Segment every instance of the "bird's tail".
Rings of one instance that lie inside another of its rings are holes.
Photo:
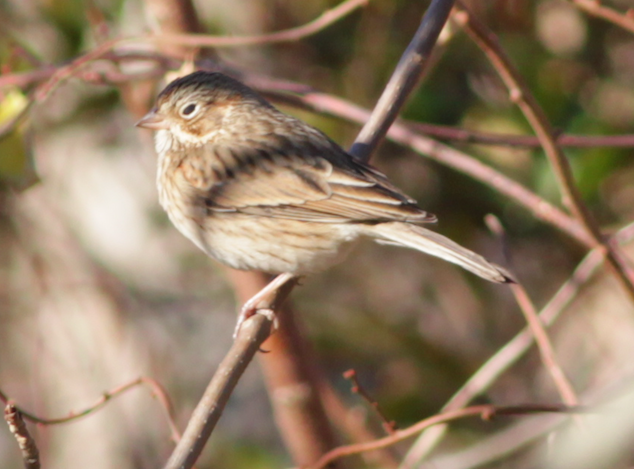
[[[398,222],[390,222],[374,225],[366,232],[378,242],[411,248],[445,260],[458,265],[479,276],[490,281],[500,283],[515,283],[511,275],[503,268],[486,260],[481,256],[463,247],[444,236],[416,225]]]

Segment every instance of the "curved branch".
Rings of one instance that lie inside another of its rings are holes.
[[[301,26],[268,34],[249,36],[216,36],[200,34],[164,34],[147,37],[150,42],[195,47],[210,47],[217,48],[268,44],[295,41],[314,34],[324,29],[360,7],[367,5],[369,0],[346,0],[335,8],[326,11],[314,20]]]
[[[485,54],[509,90],[510,98],[520,109],[538,137],[555,175],[565,204],[588,232],[592,239],[592,247],[601,247],[604,251],[609,265],[632,301],[634,301],[634,275],[622,261],[621,256],[616,249],[605,241],[598,225],[585,204],[576,185],[569,162],[556,141],[555,132],[542,109],[510,59],[499,45],[497,38],[486,26],[478,21],[464,6],[460,5],[454,17]]]
[[[176,426],[171,404],[168,394],[158,382],[153,379],[146,377],[140,377],[132,381],[117,387],[104,393],[94,404],[78,412],[70,412],[66,417],[51,418],[41,417],[29,412],[18,406],[15,406],[16,410],[27,420],[40,425],[55,425],[69,423],[73,422],[97,411],[104,407],[110,400],[123,394],[135,387],[144,384],[150,387],[154,396],[158,399],[166,415],[172,438],[176,442],[181,438]],[[0,390],[0,401],[7,404],[12,401],[4,392]]]
[[[434,425],[468,417],[479,416],[485,420],[490,420],[496,416],[507,415],[523,415],[537,413],[580,413],[586,410],[579,407],[571,407],[560,405],[534,405],[504,406],[500,407],[492,405],[478,405],[436,415],[421,421],[403,430],[399,430],[388,436],[371,442],[344,446],[335,449],[327,453],[316,463],[308,469],[321,469],[336,460],[344,457],[387,447],[409,438]]]

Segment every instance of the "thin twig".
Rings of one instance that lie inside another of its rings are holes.
[[[302,26],[265,35],[244,37],[233,37],[198,35],[194,34],[174,35],[152,35],[112,39],[104,42],[94,49],[75,59],[66,65],[56,68],[45,83],[41,84],[35,94],[35,101],[41,101],[45,99],[64,81],[74,76],[86,65],[98,59],[102,58],[116,47],[135,42],[168,43],[196,47],[217,47],[240,46],[248,44],[258,44],[294,41],[314,34],[329,26],[362,5],[366,4],[368,0],[347,0],[338,6],[325,12],[316,19]],[[0,86],[6,84],[0,81]],[[49,70],[43,73],[48,74]]]
[[[518,283],[511,286],[514,296],[524,315],[535,338],[544,365],[550,374],[562,398],[567,405],[578,405],[578,398],[573,388],[558,362],[556,358],[552,344],[538,315],[533,303],[522,285]]]
[[[316,463],[308,469],[321,469],[339,458],[387,447],[414,436],[429,427],[438,424],[469,417],[478,416],[485,420],[490,420],[497,416],[508,415],[524,415],[538,413],[578,413],[587,412],[584,408],[559,405],[532,405],[505,406],[483,405],[473,406],[436,415],[421,421],[405,429],[397,431],[393,434],[372,442],[342,446],[327,453]]]
[[[485,132],[470,129],[409,121],[401,121],[421,134],[447,141],[473,144],[499,146],[527,148],[534,148],[541,147],[541,143],[537,137],[530,135],[520,135]],[[634,148],[634,134],[612,135],[587,135],[557,134],[556,141],[560,147],[581,148],[614,147],[621,148]]]
[[[414,467],[418,469],[436,469],[443,468],[462,469],[472,469],[500,465],[508,467],[518,467],[509,457],[512,453],[517,453],[531,444],[538,444],[559,431],[569,419],[565,414],[546,414],[524,417],[516,422],[511,422],[502,429],[492,434],[488,434],[464,448],[460,448],[437,455],[429,460]],[[432,431],[440,427],[446,427],[447,423],[427,429],[425,433]],[[549,447],[547,451],[553,448]]]
[[[455,20],[460,24],[485,54],[509,90],[511,100],[518,106],[533,129],[540,141],[557,179],[564,203],[589,233],[593,241],[593,247],[600,246],[605,250],[605,254],[609,265],[630,297],[634,302],[634,279],[628,269],[621,263],[620,256],[604,239],[597,224],[586,206],[576,185],[568,160],[556,142],[556,135],[544,112],[524,82],[521,76],[499,44],[496,36],[483,24],[476,20],[472,14],[461,4],[454,15]]]
[[[517,303],[525,318],[534,337],[538,347],[542,361],[547,371],[551,376],[559,393],[563,400],[568,405],[578,405],[578,398],[571,384],[557,360],[552,344],[545,329],[545,325],[541,320],[532,301],[529,296],[526,290],[521,283],[516,283],[510,286]],[[504,251],[506,246],[505,237],[505,231],[501,222],[494,215],[487,217],[487,224],[491,230],[501,241]]]
[[[456,127],[402,120],[402,124],[426,136],[454,142],[473,144],[527,148],[542,147],[538,137],[530,135],[501,134]],[[111,71],[100,73],[100,84],[116,84],[161,76],[167,69],[178,69],[182,61],[151,51],[125,49],[110,51],[102,55],[102,59],[116,62],[131,61],[148,61],[157,62],[161,67],[149,72],[126,73]],[[558,145],[562,147],[579,148],[613,147],[618,148],[634,148],[634,134],[608,135],[581,135],[558,133],[556,139]],[[56,65],[47,65],[40,68],[26,72],[6,73],[0,76],[0,88],[7,86],[15,86],[23,90],[30,86],[41,82],[51,77],[57,69]],[[293,83],[280,83],[280,80],[261,80],[253,85],[265,83],[270,86],[278,85],[278,91],[288,91],[296,93],[315,93],[309,86]],[[95,83],[83,74],[76,74],[74,77]]]
[[[344,378],[350,380],[353,384],[351,391],[360,396],[365,400],[376,413],[381,421],[384,429],[388,434],[393,434],[397,428],[395,421],[389,420],[381,409],[377,401],[373,399],[370,395],[360,383],[356,372],[353,368],[343,373]]]
[[[43,425],[54,425],[70,423],[95,412],[104,407],[110,400],[123,394],[135,387],[143,384],[147,386],[152,390],[152,394],[156,397],[165,413],[171,433],[171,438],[176,442],[180,439],[180,435],[177,429],[173,415],[171,403],[168,394],[164,389],[156,380],[146,377],[140,377],[104,393],[97,401],[90,406],[80,411],[72,411],[66,417],[50,418],[40,417],[17,406],[16,408],[24,418],[32,422]],[[4,392],[0,390],[0,401],[6,404],[12,401]]]
[[[597,0],[570,0],[570,2],[583,11],[593,16],[603,19],[616,25],[634,34],[634,17],[627,14],[622,14],[615,10],[603,5]]]
[[[442,412],[453,410],[464,407],[476,397],[483,394],[497,379],[526,353],[534,342],[534,336],[527,326],[510,341],[502,347],[473,374],[442,408]],[[571,276],[559,289],[546,305],[539,313],[539,320],[547,327],[553,323],[578,294],[581,288],[592,276],[603,262],[604,257],[599,249],[594,249],[589,252],[579,264]],[[403,460],[400,469],[410,469],[417,466],[422,459],[433,449],[442,437],[446,429],[445,425],[440,425],[425,431],[412,446]],[[616,233],[612,239],[620,244],[630,243],[634,238],[634,222]]]
[[[367,4],[369,0],[346,0],[336,7],[326,11],[314,20],[301,26],[268,34],[249,36],[217,36],[197,34],[164,34],[147,37],[148,41],[159,44],[164,43],[193,47],[211,47],[216,48],[267,44],[296,41],[314,34],[326,28],[358,8]]]
[[[456,127],[402,120],[402,124],[426,136],[454,142],[473,144],[527,148],[542,147],[537,137],[526,135],[503,134]],[[157,62],[160,67],[151,71],[124,73],[116,71],[99,72],[100,84],[117,84],[162,76],[166,69],[178,69],[182,61],[150,51],[125,49],[106,52],[101,58],[113,62],[136,61],[148,61]],[[634,148],[634,134],[608,135],[580,135],[559,133],[556,140],[560,147],[581,148],[613,147],[618,148]],[[51,77],[57,70],[57,66],[48,65],[26,72],[6,73],[0,76],[0,87],[15,86],[23,90],[34,84],[39,83]],[[279,91],[288,91],[296,93],[315,93],[309,86],[293,83],[280,83],[280,80],[268,80],[260,79],[253,85],[264,84],[277,87]],[[93,79],[89,79],[92,75],[77,73],[75,77],[93,83],[97,82]],[[0,134],[12,129],[14,124],[3,124]]]
[[[22,455],[22,458],[25,469],[40,469],[40,463],[39,452],[36,444],[29,432],[23,419],[21,414],[14,404],[10,403],[6,405],[4,412],[4,417],[9,427],[10,431],[15,437]]]
[[[345,435],[349,436],[348,440],[355,442],[367,442],[375,440],[378,436],[368,427],[364,413],[356,411],[354,408],[350,408],[346,405],[330,383],[326,382],[320,387],[320,394],[329,415],[330,415],[334,425]],[[396,469],[399,465],[401,458],[401,454],[394,448],[385,448],[372,452],[364,453],[362,456],[366,464],[371,467],[379,467],[383,469]]]
[[[425,13],[418,29],[398,63],[383,92],[372,112],[353,144],[350,153],[363,161],[368,161],[380,142],[381,142],[396,119],[407,99],[417,84],[425,68],[427,61],[453,6],[455,0],[433,0]]]

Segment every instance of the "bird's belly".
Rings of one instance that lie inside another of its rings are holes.
[[[191,219],[187,226],[175,223],[182,232],[207,254],[225,264],[237,269],[262,271],[274,274],[288,272],[299,274],[306,274],[322,270],[342,260],[348,250],[349,245],[357,236],[357,231],[353,225],[314,223],[254,216],[232,213],[217,213],[204,218],[203,224],[196,223]]]
[[[354,234],[340,225],[313,223],[234,214],[226,214],[208,219],[206,240],[208,245],[207,253],[234,268],[246,270],[258,270],[273,273],[291,272],[298,274],[306,274],[322,270],[341,260],[347,251],[346,247],[354,238]]]

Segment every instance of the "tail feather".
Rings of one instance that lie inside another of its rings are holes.
[[[492,282],[503,283],[516,283],[510,274],[502,267],[488,261],[481,256],[463,247],[444,236],[420,226],[397,222],[374,224],[368,233],[379,242],[411,248],[456,264],[473,273]]]

